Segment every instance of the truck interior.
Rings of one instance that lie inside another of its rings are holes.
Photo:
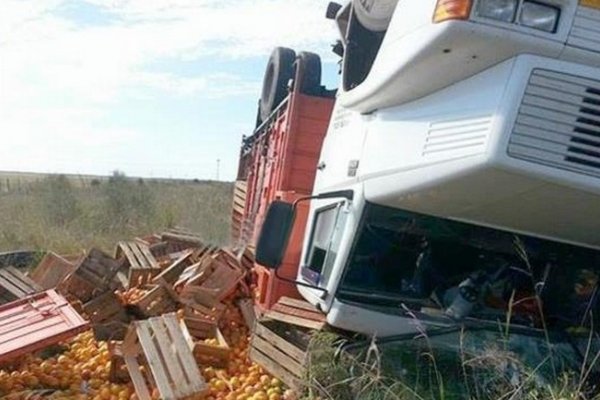
[[[439,316],[448,316],[448,310],[458,306],[467,286],[471,288],[470,305],[463,316],[481,320],[506,322],[509,315],[512,324],[527,328],[540,329],[576,330],[580,327],[597,327],[594,316],[598,314],[597,292],[600,273],[600,252],[593,250],[473,225],[414,213],[373,204],[368,204],[336,296],[341,301],[346,301],[382,308],[387,312],[402,312],[404,306],[416,311],[428,310]]]

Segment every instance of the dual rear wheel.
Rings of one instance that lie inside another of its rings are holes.
[[[301,52],[296,54],[294,50],[283,47],[276,47],[272,53],[268,62],[263,82],[263,86],[259,105],[257,125],[266,120],[269,116],[281,103],[287,97],[290,82],[296,77],[297,66],[301,66],[302,73],[300,77],[300,82],[295,82],[296,85],[300,85],[299,89],[301,93],[314,96],[319,95],[323,90],[321,83],[322,66],[320,57],[316,54],[309,52]]]

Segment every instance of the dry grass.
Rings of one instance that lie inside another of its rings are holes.
[[[372,343],[363,348],[350,351],[341,351],[340,338],[330,332],[317,334],[311,344],[307,380],[307,389],[303,400],[422,400],[426,399],[453,400],[600,400],[600,396],[583,390],[577,373],[564,372],[547,381],[540,372],[542,365],[526,366],[520,357],[513,353],[496,349],[482,346],[477,354],[458,354],[454,351],[443,351],[436,345],[432,346],[428,339],[422,337],[389,344],[380,347]]]
[[[523,355],[498,347],[493,332],[479,337],[468,346],[465,332],[443,335],[438,338],[419,335],[379,345],[373,342],[361,346],[351,345],[345,350],[344,339],[332,333],[322,332],[313,337],[310,347],[306,392],[302,400],[422,400],[426,399],[453,400],[600,400],[596,379],[582,380],[577,370],[566,368],[554,375],[547,358],[529,364]]]
[[[11,191],[0,194],[0,251],[10,251],[20,249],[48,249],[63,253],[74,252],[95,246],[111,251],[117,241],[159,231],[172,226],[183,226],[202,235],[207,242],[223,244],[228,242],[232,184],[219,182],[147,181],[126,179],[121,174],[108,181],[98,181],[88,186],[75,185],[72,180],[59,176],[51,176]]]

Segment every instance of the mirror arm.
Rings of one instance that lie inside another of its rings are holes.
[[[317,199],[343,198],[352,201],[354,196],[354,190],[341,190],[339,191],[335,191],[323,193],[315,196],[309,196],[298,198],[292,203],[294,210],[297,206],[297,204],[303,201]]]
[[[286,278],[278,274],[278,269],[275,269],[275,276],[279,279],[285,282],[291,283],[297,285],[309,288],[318,290],[322,292],[325,297],[328,293],[328,290],[319,287],[295,280]]]

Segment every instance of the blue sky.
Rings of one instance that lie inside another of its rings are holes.
[[[263,73],[271,49],[278,45],[317,52],[324,57],[324,81],[330,88],[337,85],[337,64],[329,49],[336,37],[332,23],[324,18],[327,0],[1,0],[0,5],[0,132],[4,140],[0,152],[0,170],[94,174],[107,174],[116,168],[132,176],[214,179],[216,175],[216,160],[221,159],[220,179],[234,180],[241,136],[252,131]]]

